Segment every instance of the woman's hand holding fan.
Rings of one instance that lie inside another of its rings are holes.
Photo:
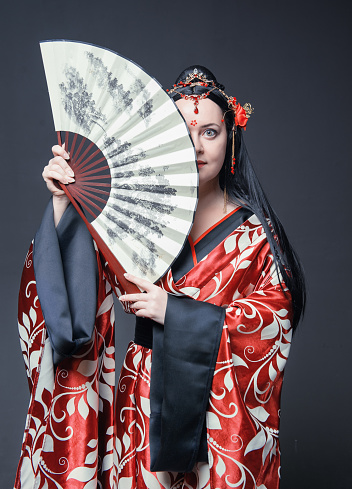
[[[61,184],[66,185],[75,181],[74,176],[74,172],[67,162],[69,156],[63,146],[56,145],[52,147],[53,157],[44,168],[42,175],[43,178],[46,183],[48,190],[53,194],[53,206],[55,227],[58,224],[66,208],[70,201],[65,192],[56,182],[60,182]]]
[[[164,325],[168,295],[166,291],[161,288],[144,279],[142,279],[126,273],[125,278],[130,282],[139,287],[140,289],[145,291],[145,293],[129,294],[118,297],[121,302],[130,302],[136,316],[148,318],[153,320],[160,324]]]

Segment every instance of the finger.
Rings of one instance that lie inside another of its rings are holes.
[[[151,320],[151,318],[147,310],[145,309],[138,309],[140,310],[136,310],[135,313],[136,316],[146,318],[150,318]]]
[[[44,177],[44,179],[48,184],[48,181],[56,180],[66,185],[75,181],[75,179],[67,176],[55,171],[51,171],[48,177]]]
[[[67,173],[58,165],[53,165],[45,167],[42,174],[43,178],[47,184],[53,180],[57,180],[62,183],[65,184],[74,183],[75,179],[67,175]]]
[[[133,309],[138,310],[142,310],[140,309],[146,310],[148,303],[144,301],[137,301],[132,304]]]
[[[139,287],[140,288],[148,292],[154,287],[156,287],[154,284],[147,280],[140,278],[128,273],[125,273],[124,275],[127,280],[133,283]]]
[[[54,180],[48,180],[44,179],[48,189],[53,195],[57,195],[57,196],[61,195],[65,195],[65,193],[61,186],[63,184],[57,185],[58,184],[54,183]]]
[[[57,181],[65,185],[72,183],[75,181],[73,178],[66,176],[68,175],[63,175],[60,173],[53,171],[45,173],[44,171],[42,175],[44,180],[48,187],[49,188],[56,188],[56,186],[53,181]]]
[[[74,173],[71,167],[62,156],[56,156],[49,161],[49,166],[58,165],[66,172],[66,174],[72,177],[74,176]]]
[[[120,301],[127,302],[133,302],[146,299],[145,295],[147,294],[143,293],[140,293],[142,294],[131,294],[121,295],[119,298]]]
[[[65,149],[65,144],[64,142],[62,146],[58,145],[54,145],[52,148],[52,152],[54,156],[60,156],[65,159],[69,159],[70,157],[70,156]]]

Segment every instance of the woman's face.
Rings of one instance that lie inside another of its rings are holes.
[[[206,98],[199,101],[198,110],[198,114],[194,113],[194,104],[192,100],[180,99],[176,103],[187,124],[195,147],[199,172],[199,183],[200,187],[205,185],[214,185],[218,186],[218,176],[223,164],[226,152],[227,136],[225,122],[222,121],[223,117],[223,113],[219,106],[211,100]]]

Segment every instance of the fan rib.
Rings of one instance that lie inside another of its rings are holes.
[[[103,209],[96,204],[88,199],[83,195],[79,189],[76,189],[72,194],[75,199],[83,205],[83,203],[87,203],[98,210],[99,212],[99,214],[102,210]],[[86,205],[85,207],[88,211],[89,209],[90,214],[95,218],[97,217],[97,214],[94,214]]]
[[[77,133],[74,133],[74,136],[73,141],[71,145],[70,152],[70,154],[74,154],[75,144],[76,146],[77,136],[78,136]]]
[[[79,186],[82,189],[94,191],[96,193],[97,193],[109,196],[110,194],[111,193],[104,190],[98,189],[87,184],[83,184]]]
[[[76,194],[71,194],[74,199],[77,200],[78,203],[81,204],[84,209],[85,209],[95,220],[96,216],[91,210],[85,203],[82,199],[76,196]]]
[[[68,144],[69,138],[68,140],[69,136],[69,134],[66,130],[65,135],[65,148],[67,152],[68,150]]]
[[[79,155],[86,140],[85,136],[84,138],[83,136],[82,139],[76,152],[73,156],[72,154],[72,158],[75,162],[76,160],[76,159]]]
[[[110,188],[111,186],[112,185],[105,183],[101,183],[97,182],[96,181],[95,186],[100,187],[106,187]],[[84,184],[81,186],[85,186]],[[90,183],[89,181],[88,183]]]
[[[89,146],[85,149],[81,156],[75,162],[76,167],[80,167],[79,166],[82,160],[91,149],[93,147],[94,143],[92,142],[90,142]]]
[[[77,163],[76,170],[79,170],[87,164],[88,164],[90,160],[96,156],[101,152],[100,149],[97,149],[97,150],[87,157],[87,158],[80,162],[80,164]]]
[[[86,175],[87,171],[88,170],[89,170],[100,163],[107,160],[105,159],[107,158],[103,157],[99,159],[92,163],[86,167],[84,172]],[[98,171],[102,171],[107,169],[110,175],[109,167],[106,163],[105,165],[100,167],[98,170]],[[76,170],[77,172],[77,169]]]
[[[79,188],[79,192],[83,195],[85,195],[91,197],[91,198],[103,203],[105,207],[105,205],[107,201],[97,196],[93,193],[83,189],[84,188]]]
[[[106,175],[101,175],[89,176],[85,176],[85,173],[79,175],[79,181],[83,182],[90,181],[94,181],[103,179],[107,179],[109,177]],[[108,184],[106,185],[110,187],[110,184]]]

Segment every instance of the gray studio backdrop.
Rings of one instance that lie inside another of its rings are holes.
[[[17,290],[26,251],[39,223],[49,196],[40,176],[56,140],[38,43],[42,39],[64,38],[85,41],[108,47],[137,62],[167,87],[184,67],[196,62],[208,66],[225,85],[227,93],[235,95],[241,103],[251,102],[255,109],[246,133],[246,142],[259,177],[303,262],[307,275],[309,290],[309,301],[305,319],[295,338],[287,369],[282,401],[281,433],[283,489],[346,489],[352,487],[351,462],[351,400],[350,362],[351,326],[347,313],[350,300],[350,282],[347,270],[351,237],[347,213],[347,193],[350,184],[351,168],[349,124],[351,109],[349,46],[351,9],[349,1],[283,1],[241,0],[182,2],[100,0],[100,1],[15,0],[10,4],[2,4],[0,16],[1,56],[1,196],[3,215],[1,250],[1,319],[0,488],[12,488],[19,455],[29,396],[17,333],[16,316]],[[120,364],[128,341],[133,335],[132,322],[118,309],[118,353]]]

